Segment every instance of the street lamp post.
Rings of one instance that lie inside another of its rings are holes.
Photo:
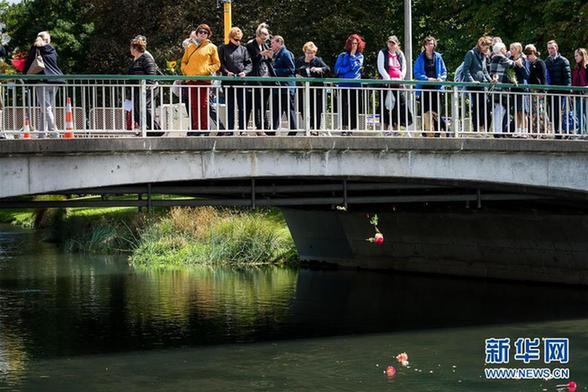
[[[411,0],[404,0],[404,28],[405,32],[404,36],[405,40],[405,54],[407,65],[407,71],[406,76],[408,80],[413,80],[412,65],[412,21]]]
[[[229,34],[232,27],[232,0],[217,0],[217,8],[220,8],[220,4],[223,3],[224,23],[224,43],[227,44],[229,43]]]

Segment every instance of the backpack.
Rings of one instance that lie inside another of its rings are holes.
[[[463,82],[465,81],[463,71],[464,66],[464,62],[462,62],[457,68],[458,69],[455,70],[453,82]]]
[[[464,69],[464,62],[462,62],[456,69],[454,73],[454,77],[453,81],[456,82],[465,82],[464,72],[463,67]],[[463,90],[464,88],[463,86],[459,86],[458,88],[459,90]]]

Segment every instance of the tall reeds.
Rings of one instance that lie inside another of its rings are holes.
[[[198,208],[174,208],[158,222],[150,226],[143,234],[140,242],[130,259],[132,264],[157,266],[170,265],[208,264],[251,265],[273,264],[293,261],[296,257],[296,251],[291,237],[283,220],[270,211],[238,211],[208,207]]]

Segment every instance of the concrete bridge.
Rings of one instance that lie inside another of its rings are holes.
[[[106,195],[103,199],[42,202],[36,206],[131,205],[141,206],[194,205],[278,206],[283,208],[301,257],[306,260],[326,261],[351,266],[581,284],[588,284],[588,220],[586,213],[588,194],[588,142],[554,140],[351,137],[196,137],[192,138],[142,138],[0,141],[0,207],[31,207],[30,201],[14,197],[49,193]],[[364,240],[374,233],[365,215],[378,211],[386,239],[385,246],[377,247]],[[118,200],[107,195],[136,192],[138,200]],[[163,193],[183,196],[179,198],[158,199],[151,195]]]
[[[588,193],[588,142],[580,141],[529,140],[394,138],[372,137],[359,138],[321,137],[306,138],[268,137],[205,137],[199,138],[142,138],[0,141],[0,198],[114,186],[147,183],[155,184],[173,181],[187,181],[266,178],[366,178],[384,180],[395,179],[461,185],[474,183],[495,189],[523,189],[558,194],[566,193],[582,197]]]

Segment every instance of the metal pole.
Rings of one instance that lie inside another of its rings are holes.
[[[452,107],[452,115],[453,137],[459,137],[460,127],[460,121],[459,98],[459,91],[457,86],[453,86],[453,93],[451,97]],[[449,135],[449,129],[446,130],[448,131],[447,135]],[[465,112],[464,115],[465,117]]]
[[[224,40],[225,44],[229,44],[229,34],[232,27],[232,11],[231,6],[232,0],[223,0],[224,2]]]
[[[412,21],[411,0],[404,0],[404,7],[405,39],[405,49],[404,53],[406,58],[407,68],[406,79],[411,80],[413,79],[412,66]]]
[[[306,136],[310,136],[310,129],[311,125],[310,120],[311,116],[310,115],[310,111],[315,109],[315,108],[311,108],[310,103],[310,84],[308,81],[304,83],[304,105],[303,109],[304,113],[305,133]],[[316,101],[314,106],[316,107]],[[320,118],[319,121],[320,123]]]
[[[146,118],[147,95],[146,84],[146,80],[144,79],[140,81],[140,110],[141,128],[141,132],[143,138],[147,136],[146,130],[147,130]]]

